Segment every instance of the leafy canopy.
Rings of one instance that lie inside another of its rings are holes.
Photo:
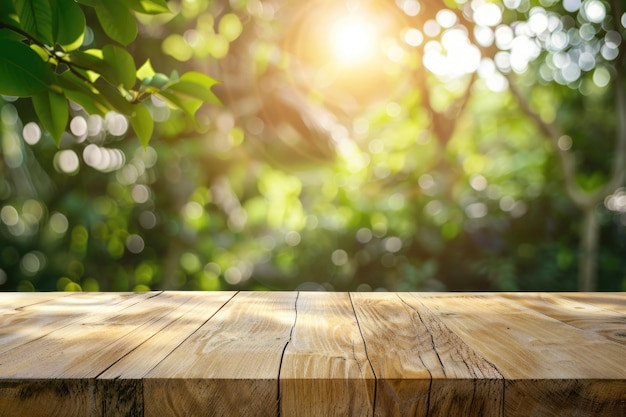
[[[110,111],[118,112],[128,117],[136,135],[145,147],[150,140],[154,126],[154,121],[149,111],[142,103],[152,95],[181,110],[193,120],[202,103],[220,103],[210,88],[217,82],[207,75],[197,72],[188,72],[181,75],[174,71],[170,76],[155,72],[149,60],[138,68],[132,55],[124,48],[136,39],[138,31],[135,13],[156,15],[170,12],[164,0],[12,0],[0,4],[0,95],[32,98],[35,111],[41,122],[58,144],[68,122],[68,99],[81,106],[89,113],[103,115]],[[85,8],[92,8],[109,42],[100,47],[87,49],[82,48],[86,29]]]

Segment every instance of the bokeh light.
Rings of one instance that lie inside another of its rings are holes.
[[[68,230],[69,224],[67,217],[61,213],[55,212],[50,216],[49,223],[50,227],[56,234],[61,235],[65,234]]]
[[[105,115],[103,124],[103,128],[107,131],[114,136],[120,136],[124,135],[127,131],[129,127],[128,121],[125,116],[115,112],[110,112]]]
[[[54,165],[57,171],[70,175],[74,175],[78,173],[80,165],[80,162],[78,156],[74,150],[70,149],[66,149],[56,153],[54,159]]]
[[[110,172],[115,171],[123,167],[125,162],[125,155],[121,150],[102,147],[95,144],[88,144],[83,151],[83,161],[89,166],[102,172]]]
[[[30,145],[34,145],[38,143],[41,138],[42,134],[41,130],[38,124],[34,122],[29,122],[24,126],[22,134],[25,141],[27,143]]]

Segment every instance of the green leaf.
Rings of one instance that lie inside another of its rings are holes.
[[[0,22],[16,27],[20,28],[19,18],[11,1],[0,1]],[[22,41],[24,38],[24,36],[15,32],[11,30],[0,30],[0,39],[10,39],[18,41]]]
[[[171,84],[167,88],[167,89],[175,92],[184,94],[201,100],[209,103],[222,104],[218,97],[212,92],[211,87],[217,83],[217,81],[202,73],[190,71],[181,76],[179,81]]]
[[[82,43],[86,24],[86,20],[83,12],[79,5],[73,0],[50,0],[51,7],[55,14],[55,18],[53,21],[53,34],[56,43],[64,47],[66,51],[74,50],[80,47]]]
[[[133,112],[130,116],[130,122],[137,136],[144,147],[147,147],[153,132],[154,125],[154,121],[148,109],[142,104],[133,105]]]
[[[106,84],[99,84],[95,86],[99,92],[110,104],[114,110],[129,117],[132,126],[141,142],[145,147],[149,141],[153,131],[154,122],[150,113],[147,108],[140,104],[132,104],[124,99],[117,90]]]
[[[84,69],[92,70],[99,73],[102,71],[104,64],[103,55],[103,51],[98,49],[91,49],[83,51],[73,51],[68,57],[69,61]]]
[[[35,51],[20,42],[4,39],[0,39],[0,94],[12,96],[25,97],[47,90],[53,81],[53,71],[39,56]]]
[[[126,5],[126,4],[118,0],[105,0],[99,2],[95,9],[97,18],[106,34],[115,41],[123,45],[127,45],[133,41],[136,37],[138,32],[137,24],[135,18]]]
[[[106,65],[106,70],[101,73],[109,82],[116,86],[123,85],[126,89],[130,89],[134,86],[136,79],[136,67],[133,57],[124,49],[120,47],[112,45],[106,45],[103,49],[103,58]]]
[[[81,106],[88,114],[93,115],[98,115],[103,116],[107,113],[109,109],[97,102],[95,98],[95,94],[91,93],[91,94],[80,91],[72,90],[68,88],[64,88],[64,92],[67,98],[73,102]]]
[[[152,76],[143,79],[142,84],[153,87],[160,90],[165,89],[170,81],[169,77],[161,73],[157,73]]]
[[[65,96],[69,99],[83,107],[83,108],[87,113],[92,114],[104,115],[108,111],[112,109],[109,103],[89,85],[71,72],[68,71],[58,76],[58,82],[64,90]]]
[[[49,55],[47,50],[44,48],[40,46],[35,44],[32,44],[28,46],[38,54],[41,60],[46,62],[50,59],[50,55]]]
[[[165,0],[126,0],[129,7],[138,12],[148,14],[155,14],[166,13],[170,11]]]
[[[134,113],[133,105],[124,98],[118,90],[114,88],[107,84],[96,84],[95,87],[103,98],[109,103],[110,107],[114,109],[118,112],[125,115],[130,116]]]
[[[101,75],[105,79],[117,87],[121,85],[128,89],[134,87],[136,70],[133,57],[124,49],[118,46],[112,45],[106,45],[102,50],[96,49],[92,49],[84,51],[74,51],[69,56],[69,60],[81,68],[89,70]]]
[[[20,25],[23,30],[49,46],[53,46],[54,42],[53,37],[53,15],[49,0],[13,0],[13,4],[19,17]]]
[[[11,40],[19,42],[23,41],[24,37],[24,36],[10,30],[0,30],[0,39],[4,39]],[[0,18],[0,22],[2,23],[6,23],[16,27],[20,27],[18,22],[12,22],[8,21],[5,19]]]
[[[33,95],[32,99],[35,111],[45,129],[51,134],[58,146],[62,135],[66,128],[69,114],[68,105],[67,101],[64,95],[51,91],[46,91]]]
[[[102,74],[102,72],[107,72],[107,66],[104,62],[102,49],[90,49],[89,50],[81,51],[77,50],[68,55],[67,59],[76,65],[75,69],[77,70],[87,77],[91,82],[95,82]]]
[[[145,63],[138,69],[136,75],[139,80],[143,80],[147,78],[153,77],[156,73],[151,64],[150,59],[147,59]]]
[[[2,31],[1,29],[0,31],[0,39],[12,40],[15,41],[20,42],[23,40],[23,36],[20,35],[12,31],[6,30]],[[19,25],[14,25],[17,26]]]
[[[14,7],[12,1],[5,1],[0,3],[0,22],[7,23],[19,27],[19,21]],[[18,35],[14,32],[10,31],[0,31],[4,38],[7,34]]]
[[[191,120],[195,122],[195,114],[202,104],[202,100],[191,98],[182,98],[172,93],[166,91],[162,91],[157,94],[157,97],[162,99],[174,107],[182,110]]]

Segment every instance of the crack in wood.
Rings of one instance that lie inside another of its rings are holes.
[[[281,387],[280,389],[281,381],[281,377],[280,377],[283,366],[283,362],[288,345],[292,342],[293,334],[297,323],[298,315],[298,308],[297,308],[300,292],[296,292],[296,297],[294,301],[294,308],[295,314],[294,321],[291,327],[289,337],[284,346],[283,347],[280,359],[278,372],[277,383],[277,416],[281,417],[281,402],[280,404],[281,396]]]
[[[358,330],[363,342],[365,354],[371,369],[372,373],[374,376],[374,387],[372,407],[372,416],[376,416],[376,405],[377,393],[378,385],[379,381],[374,368],[369,354],[367,345],[359,320],[354,304],[351,293],[348,293],[349,299],[352,309],[357,325]]]
[[[455,375],[449,376],[437,346],[437,343],[434,338],[435,333],[441,334],[450,339],[448,342],[455,346],[459,356],[467,371],[472,376],[472,390],[469,409],[474,409],[476,402],[477,381],[489,374],[493,374],[497,380],[504,384],[505,380],[504,376],[496,366],[473,349],[458,335],[454,332],[443,322],[437,318],[432,310],[419,299],[414,300],[425,310],[421,313],[419,309],[402,298],[401,294],[397,294],[398,298],[410,309],[415,313],[430,337],[431,347],[439,362],[444,376],[449,379]],[[431,409],[431,392],[429,392],[427,407],[428,411],[426,415],[430,415]],[[505,385],[502,385],[502,410],[504,409],[504,393]],[[472,365],[472,357],[475,357],[479,366]],[[456,313],[449,313],[445,316],[451,316],[456,315]],[[430,391],[432,391],[432,372],[431,377]],[[492,370],[486,372],[483,366]],[[425,318],[423,313],[428,313]],[[504,416],[503,411],[499,415]]]
[[[433,336],[427,327],[418,311],[414,307],[410,305],[397,293],[397,296],[404,305],[416,315],[426,330],[429,335],[431,340],[431,344],[433,351],[437,357],[441,367],[442,371],[445,376],[445,368],[439,354],[436,349]],[[429,375],[429,385],[427,401],[426,408],[426,416],[430,416],[431,404],[433,378],[432,371],[428,367],[424,361],[421,355],[419,355],[420,361],[428,373]],[[415,325],[415,321],[411,321],[417,333],[419,330]],[[417,415],[417,407],[415,412]]]

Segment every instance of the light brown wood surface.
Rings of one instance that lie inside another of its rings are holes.
[[[367,416],[373,414],[374,377],[356,319],[347,293],[329,293],[303,292],[298,295],[296,306],[297,315],[291,336],[284,353],[280,371],[280,398],[281,416]]]
[[[587,331],[599,334],[612,341],[626,345],[626,314],[620,312],[584,302],[582,299],[579,301],[569,298],[556,296],[548,293],[540,294],[509,294],[505,293],[501,295],[516,301],[516,303],[529,307],[541,313],[577,328]]]
[[[486,294],[476,294],[463,297],[429,295],[419,296],[420,301],[429,308],[479,355],[494,364],[505,378],[505,399],[503,412],[505,416],[560,416],[619,415],[624,412],[626,401],[626,360],[626,346],[607,340],[597,333],[584,331],[526,306],[514,299]],[[532,296],[528,294],[520,294],[519,298]]]
[[[625,293],[597,294],[563,293],[457,293],[155,292],[151,293],[50,293],[44,294],[0,293],[0,416],[427,416],[599,416],[626,417],[626,297]]]
[[[296,293],[241,292],[235,297],[145,376],[143,392],[146,416],[179,415],[225,416],[236,410],[239,415],[278,416],[278,378],[283,352],[289,340],[296,317]],[[146,396],[152,400],[145,401]]]

